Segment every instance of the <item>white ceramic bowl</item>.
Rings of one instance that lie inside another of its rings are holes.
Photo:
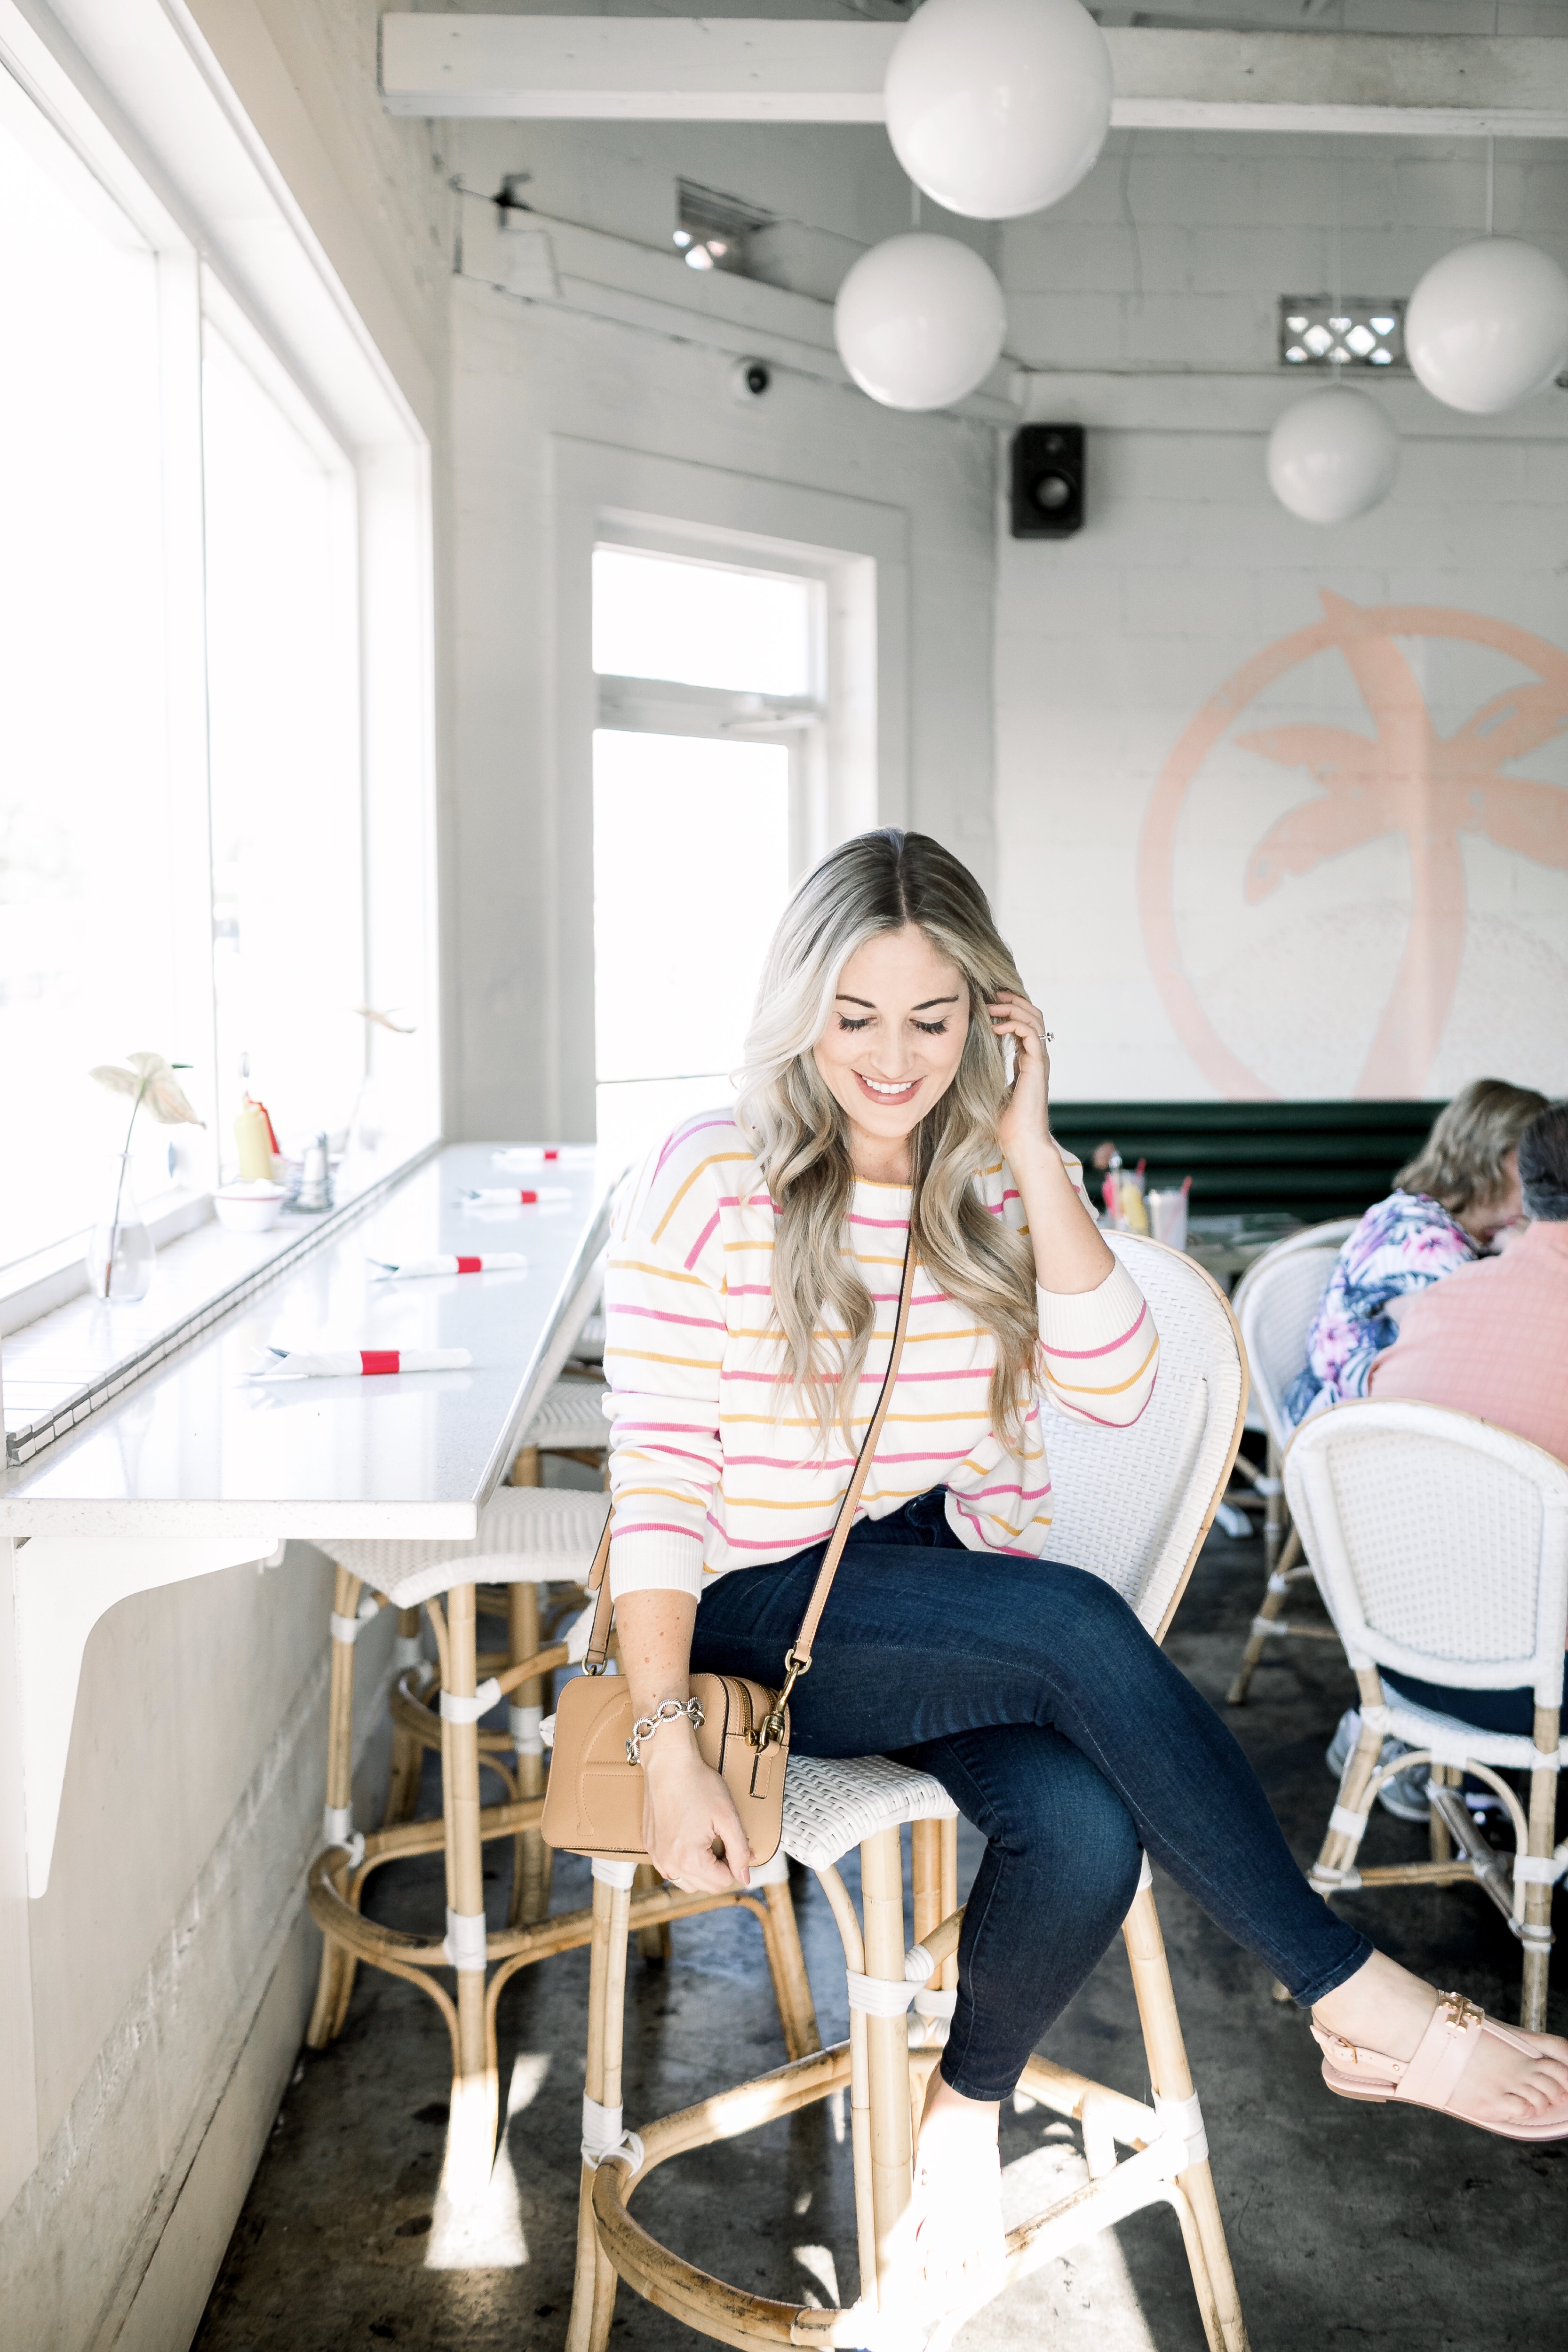
[[[214,1208],[220,1222],[231,1231],[258,1234],[271,1229],[280,1216],[287,1196],[283,1186],[258,1183],[226,1188],[214,1193]]]

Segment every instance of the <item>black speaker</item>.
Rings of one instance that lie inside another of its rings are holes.
[[[1085,433],[1081,425],[1045,424],[1022,426],[1013,439],[1011,463],[1011,534],[1016,538],[1066,538],[1080,529],[1084,520]]]

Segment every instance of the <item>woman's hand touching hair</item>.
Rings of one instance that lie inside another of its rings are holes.
[[[1047,1037],[1042,1013],[1025,996],[1012,992],[1003,992],[986,1006],[997,1040],[1013,1037],[1016,1050],[1014,1086],[997,1122],[997,1139],[1016,1177],[1024,1165],[1056,1150],[1050,1140],[1048,1092],[1050,1069]]]
[[[1037,1279],[1042,1289],[1058,1295],[1080,1294],[1098,1288],[1113,1269],[1114,1261],[1090,1214],[1072,1185],[1050,1132],[1048,1037],[1040,1011],[1020,993],[1004,991],[987,1003],[994,1035],[1016,1040],[1016,1081],[997,1119],[997,1139],[1018,1190],[1034,1248]]]

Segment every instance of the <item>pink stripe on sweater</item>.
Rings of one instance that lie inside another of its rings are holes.
[[[667,1523],[632,1521],[617,1521],[614,1532],[613,1541],[631,1533],[659,1532],[690,1538],[696,1538],[697,1529],[691,1526]]]
[[[677,1314],[668,1311],[617,1303],[611,1311],[617,1317],[635,1316],[665,1323],[723,1331],[728,1328],[722,1321]]]
[[[716,1209],[711,1217],[700,1234],[684,1262],[686,1269],[689,1271],[695,1264],[706,1244],[719,1224],[719,1213]]]
[[[629,1447],[626,1450],[629,1455],[645,1460],[684,1460],[699,1464],[710,1473],[717,1473],[720,1465],[715,1454],[705,1455],[665,1445],[643,1449]]]
[[[1107,1355],[1125,1345],[1140,1329],[1148,1314],[1146,1301],[1141,1307],[1140,1313],[1134,1323],[1118,1339],[1100,1347],[1088,1349],[1067,1349],[1049,1346],[1042,1340],[1040,1344],[1046,1354],[1082,1360]]]

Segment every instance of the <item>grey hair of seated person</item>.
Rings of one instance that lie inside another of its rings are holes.
[[[1526,1129],[1518,1145],[1518,1163],[1526,1216],[1538,1221],[1568,1222],[1568,1102],[1559,1102],[1541,1112]]]

